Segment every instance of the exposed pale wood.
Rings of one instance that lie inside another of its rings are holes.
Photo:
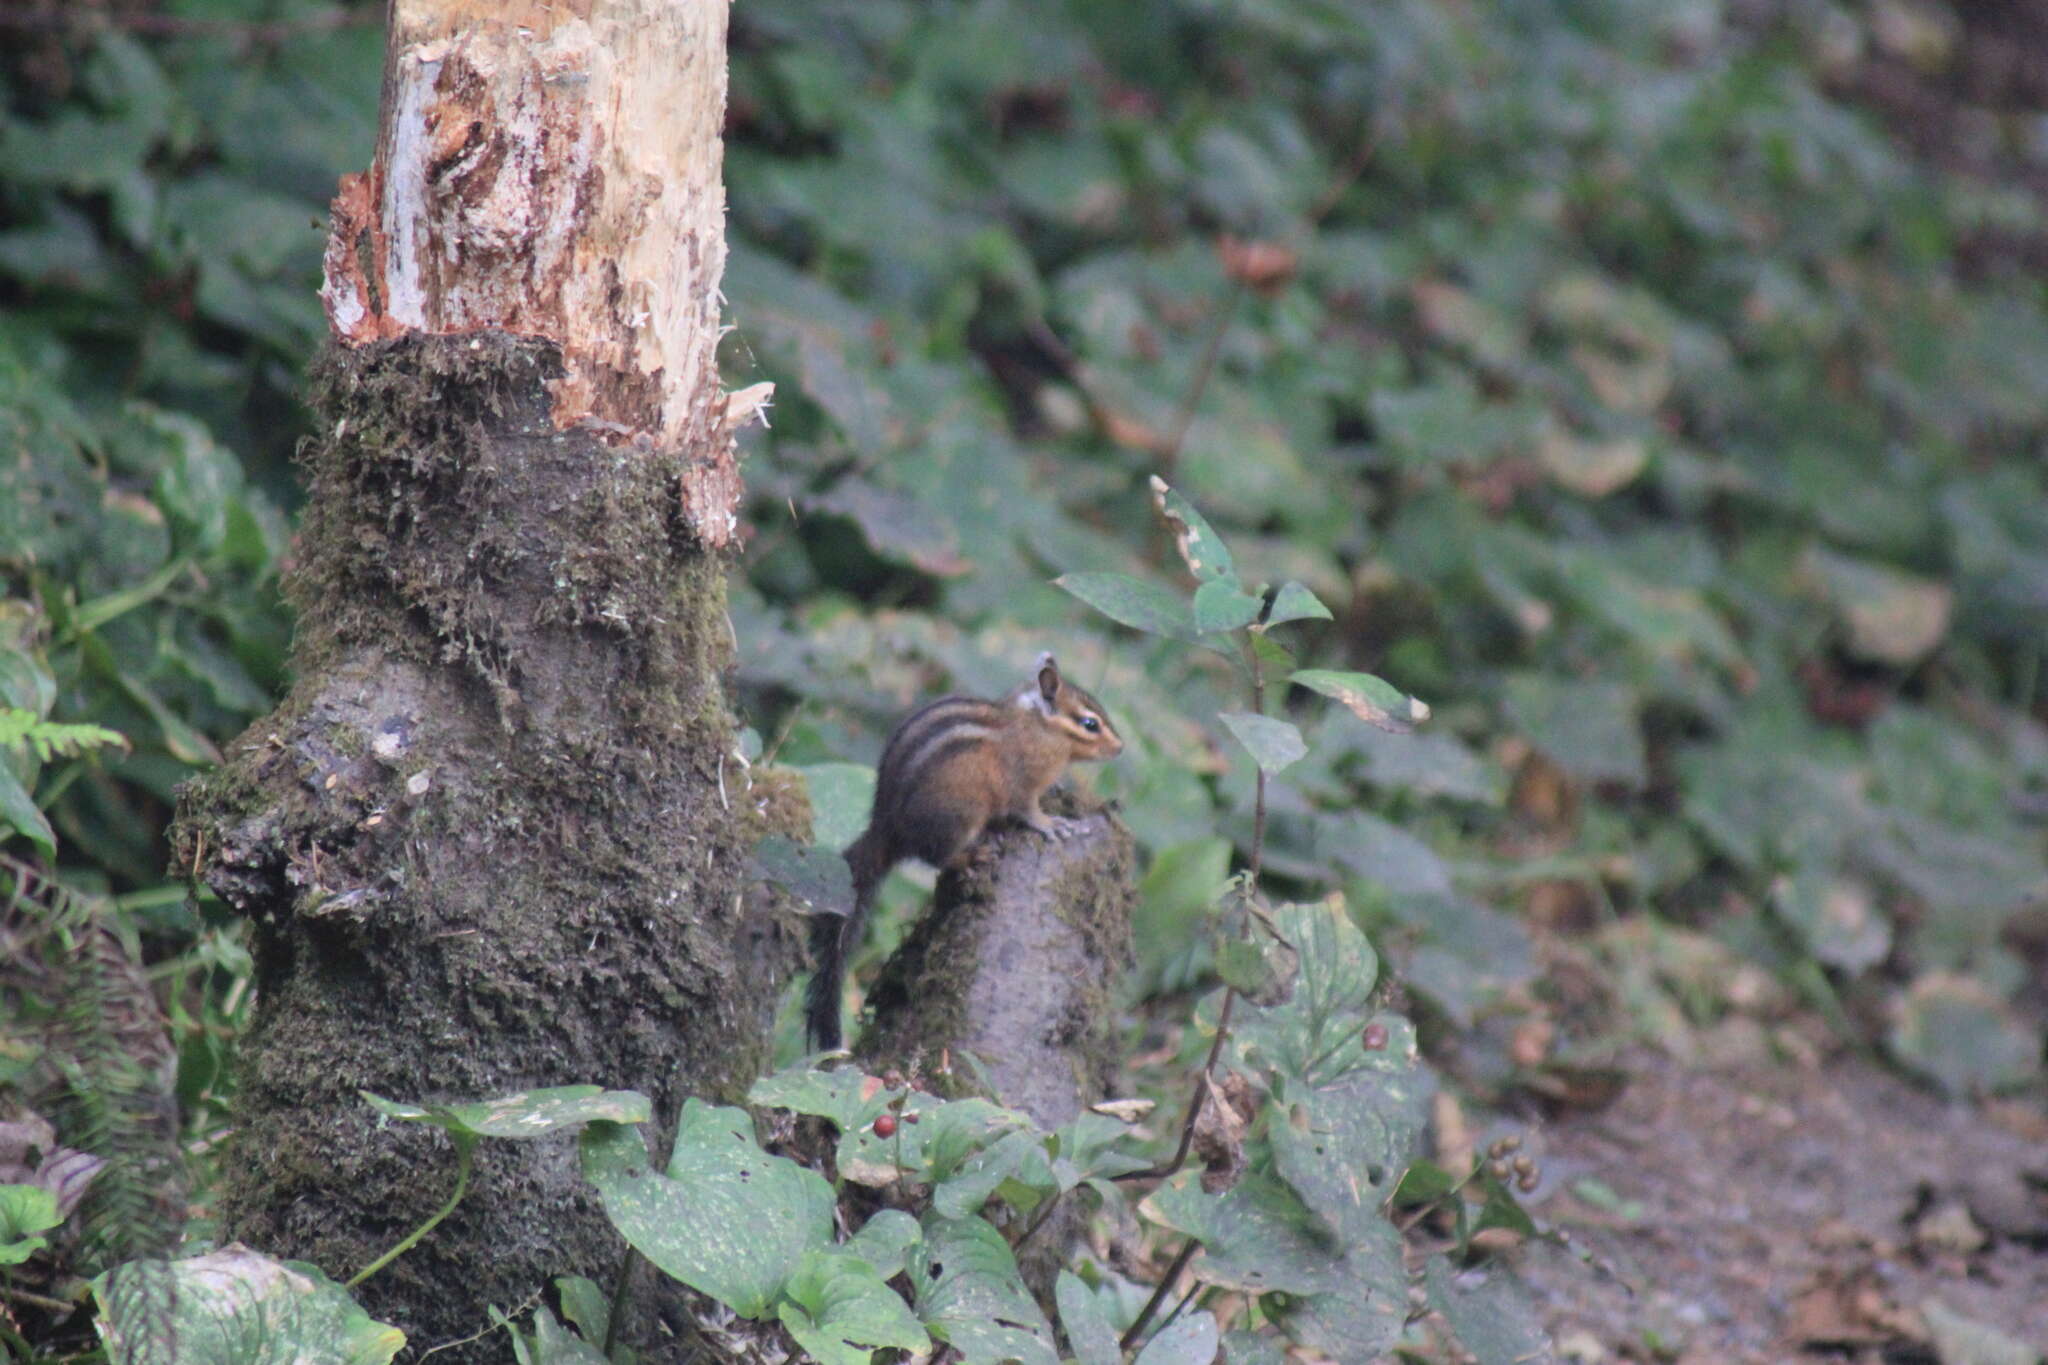
[[[701,541],[716,548],[733,540],[740,487],[730,434],[757,413],[768,396],[764,385],[730,395],[719,390],[715,363],[724,248],[721,132],[725,98],[726,0],[396,0],[378,156],[368,172],[345,179],[336,198],[322,294],[335,335],[355,345],[412,333],[456,334],[492,328],[558,342],[566,371],[552,388],[555,423],[603,432],[613,443],[688,450],[683,511]]]

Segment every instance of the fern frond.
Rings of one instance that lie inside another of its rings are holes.
[[[110,746],[128,747],[128,740],[118,732],[93,724],[58,723],[41,719],[34,712],[20,708],[0,708],[0,746],[28,745],[42,762],[48,762],[57,757],[71,757],[89,750]]]
[[[10,1031],[32,1044],[37,1054],[21,1084],[23,1102],[52,1120],[62,1144],[105,1159],[72,1222],[78,1250],[75,1269],[86,1272],[138,1256],[159,1254],[175,1244],[183,1219],[184,1174],[174,1093],[175,1056],[161,1009],[134,953],[98,901],[72,892],[27,863],[0,854],[0,1012],[15,1023]]]

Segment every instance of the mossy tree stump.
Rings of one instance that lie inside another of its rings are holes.
[[[719,130],[724,106],[726,0],[396,0],[376,161],[337,195],[324,294],[334,337],[313,386],[323,434],[307,453],[311,496],[287,587],[299,611],[294,688],[278,710],[233,744],[229,763],[185,792],[176,840],[180,864],[254,922],[259,1007],[246,1047],[237,1133],[221,1164],[223,1233],[347,1276],[445,1200],[455,1164],[437,1129],[376,1126],[359,1089],[410,1101],[467,1100],[580,1081],[651,1091],[665,1123],[683,1092],[732,1097],[758,1069],[774,993],[793,963],[788,936],[741,909],[743,777],[721,680],[731,645],[723,585],[739,490],[731,437],[762,397],[722,393],[713,361],[724,250]],[[468,1200],[433,1236],[363,1286],[364,1305],[424,1348],[469,1335],[564,1272],[610,1281],[624,1254],[561,1142],[485,1143]],[[446,1358],[498,1358],[488,1341]]]

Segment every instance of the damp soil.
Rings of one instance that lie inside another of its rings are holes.
[[[1698,1070],[1647,1052],[1627,1059],[1631,1082],[1610,1107],[1524,1128],[1544,1175],[1528,1206],[1542,1222],[1567,1231],[1578,1252],[1535,1243],[1517,1255],[1561,1359],[1747,1363],[1793,1361],[1909,1362],[1999,1358],[1957,1355],[1954,1333],[1981,1324],[2040,1353],[2048,1350],[2048,1115],[2036,1102],[1949,1103],[1859,1055],[1801,1067],[1761,1062]]]

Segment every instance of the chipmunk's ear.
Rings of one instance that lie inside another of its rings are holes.
[[[1037,677],[1038,689],[1045,702],[1050,703],[1054,700],[1060,690],[1060,677],[1055,659],[1049,651],[1040,655]]]

